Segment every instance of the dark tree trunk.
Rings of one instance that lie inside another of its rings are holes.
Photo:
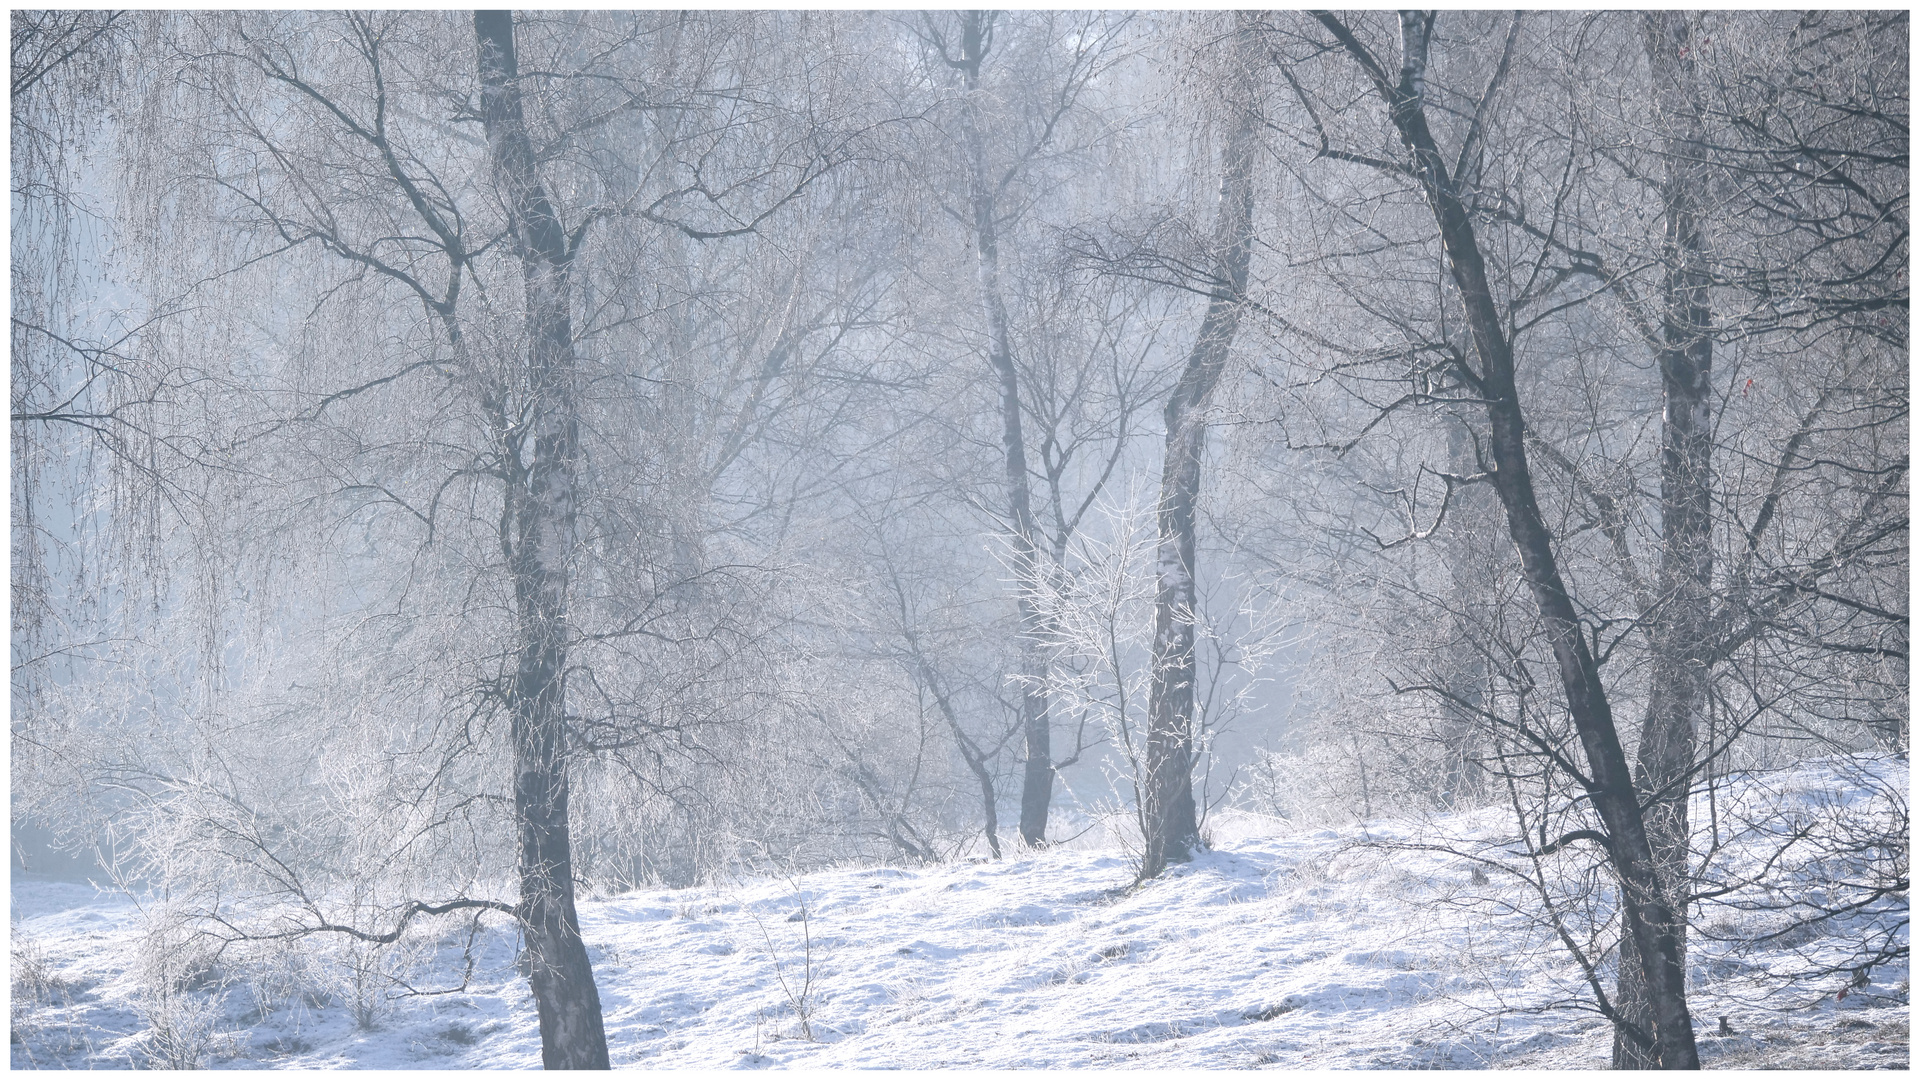
[[[1222,186],[1213,234],[1214,260],[1208,307],[1185,366],[1164,407],[1165,445],[1157,524],[1155,621],[1143,781],[1139,788],[1143,843],[1142,880],[1159,875],[1170,862],[1187,862],[1200,839],[1192,783],[1195,746],[1195,515],[1207,434],[1206,408],[1223,371],[1236,333],[1251,260],[1253,197],[1252,175],[1258,121],[1251,102],[1236,94],[1222,154]]]
[[[1525,448],[1525,423],[1516,388],[1513,357],[1470,218],[1457,195],[1427,123],[1424,104],[1428,43],[1433,14],[1402,12],[1402,67],[1396,82],[1337,17],[1316,15],[1367,72],[1386,101],[1437,224],[1453,281],[1460,294],[1480,371],[1464,373],[1478,384],[1488,412],[1494,481],[1525,578],[1545,624],[1570,714],[1587,759],[1588,775],[1581,778],[1605,827],[1610,861],[1620,885],[1625,933],[1634,937],[1652,1006],[1651,1042],[1661,1068],[1699,1068],[1692,1024],[1685,997],[1684,966],[1676,926],[1604,686],[1556,563],[1551,535],[1536,500]]]
[[[515,673],[507,689],[514,753],[513,800],[520,841],[521,922],[541,1031],[543,1065],[550,1069],[605,1069],[610,1067],[599,998],[578,923],[573,889],[568,812],[569,797],[563,679],[567,658],[566,607],[575,526],[577,437],[567,238],[537,177],[518,90],[512,18],[509,12],[475,13],[483,118],[496,184],[505,203],[524,272],[528,350],[525,423],[501,433],[507,477],[504,550],[513,581],[518,648]]]
[[[996,188],[988,172],[985,143],[978,112],[980,66],[990,45],[991,12],[969,11],[962,15],[962,42],[957,66],[967,95],[961,110],[962,134],[968,169],[968,191],[975,244],[976,268],[988,335],[988,362],[998,384],[1008,501],[1019,612],[1023,726],[1026,752],[1019,829],[1023,841],[1034,848],[1044,844],[1054,775],[1048,695],[1045,687],[1047,627],[1031,597],[1043,571],[1032,508],[1017,371],[1012,357],[1008,321],[999,279]]]
[[[1707,702],[1711,605],[1712,336],[1707,255],[1697,211],[1704,176],[1702,123],[1697,96],[1692,92],[1693,62],[1687,14],[1668,10],[1643,16],[1657,122],[1670,133],[1662,142],[1666,166],[1661,192],[1665,221],[1662,337],[1657,350],[1663,393],[1660,587],[1651,620],[1652,665],[1648,703],[1637,753],[1635,784],[1646,813],[1648,836],[1674,921],[1669,929],[1685,962],[1686,930],[1683,890],[1690,874],[1688,800],[1695,761],[1696,718]],[[1632,937],[1624,937],[1615,1007],[1627,1021],[1645,1027],[1652,1022],[1653,1006]],[[1616,1033],[1612,1060],[1617,1069],[1645,1069],[1659,1066],[1649,1048]]]

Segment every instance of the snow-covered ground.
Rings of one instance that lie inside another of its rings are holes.
[[[1611,1034],[1594,1013],[1544,1006],[1578,999],[1581,977],[1563,949],[1529,916],[1520,883],[1476,882],[1472,864],[1455,854],[1392,847],[1440,836],[1496,836],[1500,818],[1483,813],[1296,833],[1246,815],[1215,822],[1216,849],[1136,890],[1122,850],[1052,850],[995,863],[860,868],[582,901],[615,1067],[1603,1067]],[[358,981],[293,958],[279,969],[205,970],[168,1002],[152,999],[151,949],[141,949],[142,906],[84,886],[16,878],[12,883],[13,1067],[124,1067],[172,1054],[219,1067],[531,1068],[540,1062],[536,1022],[510,929],[494,918],[472,939],[466,922],[424,927],[407,974],[415,991],[455,989],[473,959],[464,990],[407,996],[372,956]],[[1756,997],[1750,978],[1768,957],[1719,962],[1714,943],[1696,942],[1692,1002],[1706,1063],[1719,1066],[1908,1067],[1907,969],[1880,968],[1842,1000],[1801,991],[1792,1011]],[[1765,786],[1776,797],[1850,814],[1879,812],[1864,776],[1905,797],[1905,759],[1810,764]],[[1775,955],[1782,962],[1823,946],[1803,935]]]

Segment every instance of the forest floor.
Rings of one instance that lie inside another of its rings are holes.
[[[1607,1061],[1610,1033],[1601,1017],[1576,1005],[1588,995],[1580,971],[1538,918],[1526,883],[1495,868],[1490,882],[1462,854],[1413,846],[1498,836],[1498,811],[1299,832],[1246,814],[1216,820],[1214,849],[1138,889],[1125,851],[1056,849],[997,861],[914,867],[865,867],[582,900],[581,909],[616,1068],[967,1067],[1601,1068]],[[170,995],[155,995],[153,950],[140,941],[151,901],[17,876],[12,881],[13,1068],[199,1064],[232,1068],[537,1068],[539,1034],[526,982],[515,970],[516,935],[501,920],[432,927],[400,952],[340,951],[327,961],[288,950],[284,964],[203,968]],[[1757,976],[1841,947],[1815,934],[1735,960],[1710,941],[1695,943],[1691,1002],[1709,1068],[1908,1068],[1907,968],[1881,967],[1839,1001],[1840,978],[1771,995]],[[1768,778],[1769,799],[1848,817],[1905,812],[1907,761],[1893,758],[1817,762]]]

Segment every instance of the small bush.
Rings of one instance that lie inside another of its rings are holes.
[[[143,936],[135,966],[142,984],[132,1006],[148,1027],[137,1043],[144,1067],[164,1069],[200,1069],[212,1056],[229,1056],[237,1050],[239,1036],[223,1028],[225,977],[218,963],[218,944],[194,931],[187,922],[165,908],[156,908],[148,914],[148,932]]]

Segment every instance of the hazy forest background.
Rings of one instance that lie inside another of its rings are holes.
[[[1710,1021],[1689,1009],[1704,947],[1789,949],[1748,974],[1792,1009],[1858,987],[1906,1003],[1908,664],[1908,16],[1903,12],[435,12],[12,12],[11,800],[15,882],[81,875],[141,898],[138,1008],[148,1062],[200,1064],[212,1037],[181,1051],[183,994],[269,961],[406,981],[398,950],[424,935],[508,932],[547,1066],[606,1067],[605,971],[578,914],[586,899],[865,866],[937,867],[1115,852],[1135,893],[1263,821],[1272,836],[1395,819],[1402,849],[1443,853],[1476,886],[1493,874],[1575,977],[1560,1005],[1602,1018],[1616,1066],[1696,1066]],[[1815,762],[1859,765],[1863,795],[1830,813],[1760,795]],[[51,977],[15,945],[15,1036]],[[1478,813],[1471,841],[1439,825]]]

